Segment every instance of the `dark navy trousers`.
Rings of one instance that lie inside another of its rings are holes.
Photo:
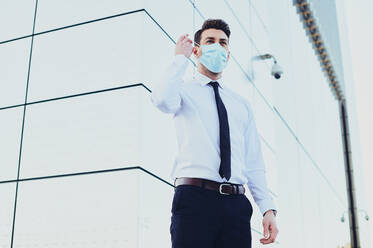
[[[234,195],[223,195],[218,192],[193,185],[180,185],[175,188],[171,212],[172,212],[170,229],[172,248],[251,248],[251,243],[252,239],[250,222],[253,211],[252,205],[249,200],[244,194]]]

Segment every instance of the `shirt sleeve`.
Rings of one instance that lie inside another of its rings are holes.
[[[183,77],[187,67],[188,63],[188,59],[184,54],[175,55],[173,62],[168,66],[161,79],[157,82],[155,84],[152,90],[151,97],[151,102],[160,110],[165,113],[176,113],[181,106],[182,101],[181,94],[181,86],[183,82]]]
[[[267,184],[265,173],[266,173],[264,163],[261,147],[261,143],[259,137],[254,118],[250,105],[246,103],[249,113],[249,123],[246,129],[245,134],[245,157],[246,165],[245,174],[248,180],[247,184],[255,202],[259,208],[262,215],[268,210],[272,209],[277,211],[276,207],[270,194]]]

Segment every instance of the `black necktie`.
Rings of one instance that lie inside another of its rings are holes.
[[[231,174],[231,155],[230,140],[229,127],[227,113],[226,109],[220,97],[218,87],[218,82],[212,81],[208,84],[213,86],[218,113],[219,118],[220,148],[220,153],[221,161],[220,166],[219,173],[222,178],[225,177],[229,181]]]

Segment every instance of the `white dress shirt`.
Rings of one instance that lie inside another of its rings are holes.
[[[214,80],[198,72],[188,80],[183,79],[189,60],[183,55],[176,55],[172,63],[167,69],[161,81],[155,83],[151,95],[151,102],[162,112],[172,114],[176,131],[179,151],[175,159],[171,173],[171,180],[180,177],[190,177],[203,178],[219,182],[228,182],[219,175],[220,160],[219,119],[213,87],[207,84],[212,81],[217,81],[219,85],[219,93],[227,111],[230,135],[231,149],[231,177],[229,182],[239,184],[247,184],[252,195],[262,214],[271,209],[276,209],[272,198],[267,187],[264,163],[262,156],[261,145],[250,105],[247,100],[227,87],[222,78]]]

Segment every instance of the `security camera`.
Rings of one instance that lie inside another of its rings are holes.
[[[341,222],[344,222],[345,220],[344,216],[341,217]]]
[[[277,79],[278,79],[282,76],[281,75],[283,72],[282,68],[277,64],[277,62],[276,60],[272,67],[271,72],[272,76],[273,76]]]
[[[283,73],[283,69],[281,68],[277,62],[277,61],[273,55],[269,54],[262,54],[264,55],[260,55],[253,57],[253,60],[258,60],[273,59],[274,64],[272,66],[271,71],[271,75],[275,77],[277,79],[279,79]]]

